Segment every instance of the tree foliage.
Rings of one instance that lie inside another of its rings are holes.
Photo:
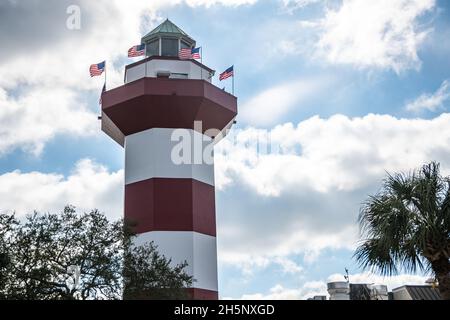
[[[177,289],[189,286],[193,279],[184,272],[185,263],[171,268],[170,261],[158,253],[154,244],[147,244],[141,247],[132,246],[134,236],[122,221],[110,222],[104,214],[96,210],[78,215],[73,207],[67,206],[61,214],[41,214],[35,213],[20,220],[13,214],[0,214],[0,299],[28,299],[35,300],[72,299],[121,299],[124,291],[124,286],[138,289],[143,286],[150,288],[164,284],[172,285]],[[147,261],[148,257],[154,258],[152,264]],[[171,298],[177,298],[175,290]],[[158,298],[154,295],[146,298]],[[135,285],[133,281],[140,281]],[[75,271],[79,268],[79,274]]]
[[[171,268],[171,259],[165,259],[158,253],[157,249],[153,243],[149,243],[141,246],[132,247],[126,251],[124,272],[123,274],[125,282],[124,295],[124,299],[162,299],[171,300],[188,298],[186,290],[184,288],[191,285],[193,281],[191,276],[183,271],[187,266],[186,261]]]
[[[439,164],[433,162],[408,174],[399,173],[387,176],[379,193],[370,197],[362,206],[359,219],[363,239],[355,253],[355,257],[365,269],[369,267],[378,272],[385,275],[397,274],[402,270],[409,272],[421,271],[434,274],[439,282],[439,289],[443,298],[450,300],[450,177],[443,177],[440,173]]]

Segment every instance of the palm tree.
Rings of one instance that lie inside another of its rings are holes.
[[[433,273],[439,284],[439,289],[443,299],[450,301],[450,177],[444,177],[440,174],[439,163],[432,162],[408,174],[388,174],[379,193],[370,197],[362,206],[359,219],[363,239],[354,256],[363,268],[369,268],[383,275],[393,275],[401,271],[412,272],[419,270],[426,273]]]

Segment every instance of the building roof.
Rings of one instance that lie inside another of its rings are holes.
[[[412,300],[442,300],[441,296],[438,289],[428,285],[405,285],[405,286],[394,289],[393,291],[397,291],[402,289],[406,289],[410,296],[411,296]]]
[[[413,300],[441,300],[441,297],[438,289],[430,286],[424,286],[422,285],[414,286],[410,285],[412,286],[406,286],[406,288],[411,296]]]
[[[193,39],[189,36],[181,29],[168,19],[166,19],[166,20],[147,34],[142,38],[146,38],[154,36],[152,35],[163,34],[176,36],[178,37],[183,36],[191,39]]]

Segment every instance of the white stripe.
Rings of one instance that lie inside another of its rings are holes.
[[[194,277],[195,281],[192,287],[207,290],[218,291],[217,266],[217,251],[216,238],[211,236],[195,232],[173,231],[154,231],[138,235],[135,241],[135,245],[141,245],[145,243],[153,241],[158,247],[158,252],[167,257],[172,259],[172,266],[187,261],[188,265],[185,270],[190,275]]]
[[[171,141],[171,137],[173,132],[181,129],[159,128],[153,128],[125,137],[125,184],[128,184],[154,178],[188,178],[197,180],[208,184],[214,186],[214,164],[206,164],[202,156],[205,147],[212,142],[210,138],[199,133],[191,129],[182,129],[190,139],[191,143],[186,142],[191,148],[191,158],[194,162],[194,140],[199,143],[198,153],[201,164],[177,164],[172,161],[172,151],[175,146],[180,145],[180,141]]]

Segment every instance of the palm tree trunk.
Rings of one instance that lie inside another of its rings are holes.
[[[432,263],[432,268],[435,273],[436,276],[439,283],[439,291],[443,300],[450,300],[450,263],[448,258],[444,257],[443,257],[433,262]]]

